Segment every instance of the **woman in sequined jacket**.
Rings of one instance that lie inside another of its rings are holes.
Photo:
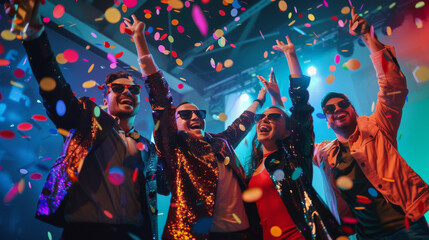
[[[263,231],[264,239],[336,239],[341,236],[347,238],[334,217],[312,186],[312,159],[314,140],[312,113],[315,109],[307,103],[309,96],[307,89],[310,80],[308,76],[303,76],[297,59],[294,46],[286,36],[287,45],[280,41],[272,48],[284,52],[291,72],[289,93],[293,105],[291,109],[292,115],[287,114],[280,97],[279,88],[272,71],[269,81],[258,75],[270,95],[274,106],[269,108],[262,114],[258,114],[255,118],[257,125],[257,134],[253,142],[253,152],[248,166],[250,179],[249,188],[256,192],[262,192],[262,197],[256,201]]]

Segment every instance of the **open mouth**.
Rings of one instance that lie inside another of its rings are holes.
[[[130,99],[122,99],[120,102],[120,104],[125,105],[134,106],[134,101],[133,101]]]
[[[267,125],[261,125],[259,128],[259,130],[261,133],[270,132],[271,131],[271,127]]]
[[[190,126],[189,128],[193,130],[196,129],[202,129],[203,128],[202,124],[196,123],[195,123],[191,125]]]
[[[344,119],[347,115],[347,113],[342,112],[338,114],[337,114],[334,119],[335,120],[340,120]]]

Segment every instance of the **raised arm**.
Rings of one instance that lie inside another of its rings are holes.
[[[402,109],[404,105],[408,91],[405,77],[401,71],[398,63],[396,59],[396,55],[393,47],[386,46],[379,41],[375,33],[371,33],[369,25],[366,20],[355,13],[354,8],[351,11],[352,21],[349,22],[350,34],[361,38],[371,52],[371,59],[377,74],[380,90],[378,94],[378,99],[375,112],[370,117],[374,119],[388,135],[392,143],[396,144],[396,135],[401,121],[402,113]]]
[[[23,39],[22,43],[27,53],[29,62],[33,73],[39,85],[42,81],[42,86],[40,89],[40,94],[43,99],[43,103],[49,117],[58,128],[69,130],[75,128],[82,127],[81,109],[78,99],[74,95],[69,85],[65,80],[55,58],[41,20],[39,10],[40,6],[40,2],[36,1],[33,14],[26,31],[23,35]],[[14,6],[9,3],[5,3],[5,12],[12,18],[16,13]],[[11,3],[20,3],[15,0]],[[66,111],[58,111],[56,109]]]

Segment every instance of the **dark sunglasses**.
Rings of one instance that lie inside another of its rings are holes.
[[[205,119],[206,117],[206,111],[204,110],[181,110],[177,112],[181,119],[182,118],[184,120],[188,120],[192,118],[192,114],[195,113],[197,117],[201,119]]]
[[[337,106],[342,109],[347,109],[351,104],[350,102],[346,100],[342,100],[335,104],[333,104],[325,105],[323,108],[324,113],[327,114],[333,114],[335,112],[336,106]]]
[[[276,121],[280,120],[283,116],[281,113],[271,113],[267,115],[263,114],[255,114],[255,122],[257,123],[263,119],[263,118],[267,117],[268,120],[271,121],[273,120]]]
[[[126,89],[128,89],[131,93],[136,95],[139,94],[140,94],[141,88],[141,86],[139,85],[129,85],[113,83],[107,84],[107,86],[115,93],[121,93]]]

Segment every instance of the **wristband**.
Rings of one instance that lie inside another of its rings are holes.
[[[260,107],[261,106],[264,104],[262,100],[258,99],[256,99],[255,98],[254,103],[255,101],[259,103]]]

